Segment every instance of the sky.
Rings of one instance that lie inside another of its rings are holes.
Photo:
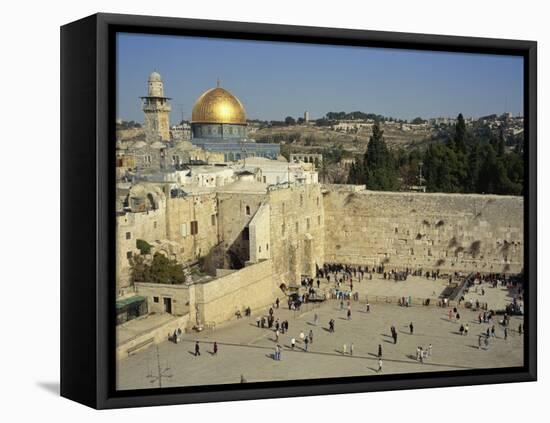
[[[478,117],[495,113],[511,112],[515,115],[523,115],[523,57],[342,46],[337,46],[158,35],[119,33],[117,37],[117,117],[125,120],[144,121],[139,97],[147,94],[147,76],[154,70],[160,73],[164,81],[165,96],[172,98],[171,123],[177,123],[182,117],[189,120],[194,102],[205,91],[215,86],[218,78],[222,87],[236,95],[244,105],[249,119],[282,120],[287,116],[300,117],[307,109],[312,119],[323,117],[329,111],[359,111],[404,119],[456,116],[461,112],[466,117]]]

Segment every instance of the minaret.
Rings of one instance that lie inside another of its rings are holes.
[[[152,143],[159,140],[166,141],[170,141],[170,131],[169,127],[171,106],[167,101],[171,99],[164,96],[163,82],[160,74],[155,71],[149,75],[148,82],[148,96],[141,98],[143,102],[143,109],[145,116],[144,126],[145,128],[146,142]]]

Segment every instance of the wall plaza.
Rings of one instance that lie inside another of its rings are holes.
[[[443,328],[429,320],[442,310],[411,303],[412,308],[396,308],[395,302],[402,297],[430,298],[434,306],[450,280],[473,274],[517,275],[523,271],[523,198],[511,196],[367,191],[363,185],[320,185],[316,168],[323,156],[292,156],[290,161],[279,155],[279,145],[257,144],[247,138],[246,110],[238,98],[219,86],[205,92],[194,105],[190,140],[175,139],[168,127],[170,108],[159,73],[152,73],[148,82],[148,96],[144,98],[145,140],[117,142],[117,255],[116,259],[117,333],[118,382],[121,389],[145,386],[146,377],[135,376],[140,356],[152,361],[151,346],[156,344],[167,360],[179,362],[177,344],[166,343],[169,335],[182,328],[184,342],[202,341],[207,345],[216,339],[244,358],[234,373],[221,375],[218,383],[231,383],[254,353],[242,344],[272,350],[271,330],[260,337],[238,317],[250,309],[252,323],[278,300],[286,307],[288,295],[303,293],[303,279],[319,280],[318,288],[331,298],[338,289],[357,293],[349,299],[361,309],[367,301],[379,302],[380,321],[363,323],[378,333],[395,320],[422,320],[425,330],[444,337],[453,321]],[[181,284],[166,284],[136,279],[132,269],[137,259],[150,263],[157,253],[183,267],[187,279]],[[333,299],[315,307],[277,312],[305,331],[314,314],[327,319],[339,302]],[[341,351],[334,356],[325,356],[310,371],[300,370],[297,377],[332,376],[322,367],[340,359]],[[363,339],[360,325],[345,330],[347,339],[355,338],[357,347],[375,349],[379,341]],[[517,340],[503,348],[503,365],[522,360]],[[331,263],[349,267],[354,273],[339,284],[345,270],[335,271],[331,279],[318,272]],[[270,364],[265,372],[249,370],[255,380],[283,379],[282,373]],[[396,353],[394,372],[418,369]],[[440,368],[468,368],[468,362],[456,355]],[[386,275],[404,271],[412,276],[402,283],[386,281]],[[334,350],[319,327],[319,352]],[[200,383],[192,374],[185,384],[178,375],[171,383],[175,386]],[[509,299],[495,291],[495,305],[503,307]],[[477,367],[488,366],[487,358],[476,351]],[[425,273],[438,274],[426,289]],[[354,374],[353,364],[346,361],[344,374]],[[196,358],[184,351],[181,360],[185,363]],[[299,367],[299,359],[293,356],[289,360]],[[211,383],[216,383],[216,371],[212,371]],[[148,245],[145,252],[137,242]],[[366,270],[369,277],[359,276]]]

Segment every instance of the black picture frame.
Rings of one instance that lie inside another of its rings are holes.
[[[61,395],[97,409],[346,393],[534,381],[537,377],[537,277],[536,270],[537,221],[536,176],[537,104],[537,43],[532,41],[525,41],[327,28],[110,14],[96,14],[61,27]],[[115,61],[114,40],[117,32],[204,36],[225,38],[376,47],[455,52],[469,52],[523,56],[524,62],[525,168],[524,225],[525,243],[525,324],[529,329],[525,336],[524,367],[515,368],[344,378],[325,380],[298,380],[279,382],[139,390],[117,392],[114,388],[114,286],[108,282],[114,280],[114,195]]]

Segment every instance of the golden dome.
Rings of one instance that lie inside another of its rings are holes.
[[[244,107],[240,100],[228,91],[220,87],[216,87],[209,90],[204,93],[198,98],[193,107],[192,114],[192,123],[244,124],[246,124],[246,115]]]

